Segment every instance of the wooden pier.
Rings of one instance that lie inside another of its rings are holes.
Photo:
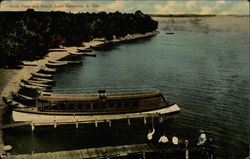
[[[80,124],[95,124],[95,128],[96,126],[97,128],[99,123],[104,123],[104,122],[108,123],[109,127],[113,126],[112,125],[112,120],[102,119],[98,118],[100,119],[92,120],[63,120],[45,121],[38,121],[34,122],[34,121],[17,122],[8,124],[0,125],[0,129],[5,129],[18,127],[25,126],[31,126],[32,131],[36,130],[35,129],[35,127],[42,126],[53,126],[55,129],[57,126],[64,125],[75,125],[76,128],[78,128]],[[131,126],[131,119],[133,119],[133,117],[129,118],[130,117],[126,118],[114,119],[115,120],[127,120],[128,125]],[[144,116],[144,124],[148,123],[147,122],[147,117],[149,120],[150,116]],[[162,122],[162,116],[154,116],[159,118],[159,122]]]
[[[142,144],[125,145],[119,146],[113,146],[94,148],[81,149],[77,150],[61,151],[54,152],[40,153],[31,154],[11,155],[7,156],[7,159],[45,159],[49,158],[58,159],[68,159],[72,158],[73,159],[95,159],[106,158],[119,157],[131,155],[142,154],[156,152],[163,152],[169,153],[175,151],[181,151],[184,153],[186,149],[179,146],[175,146],[170,143],[166,145]],[[182,157],[185,158],[185,156]]]
[[[18,122],[10,124],[5,124],[0,126],[1,129],[5,129],[10,128],[22,126],[31,125],[32,122]]]

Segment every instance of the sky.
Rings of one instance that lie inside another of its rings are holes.
[[[29,0],[28,1],[22,0],[10,0],[6,1],[2,1],[0,7],[0,11],[24,11],[28,9],[28,8],[32,8],[37,11],[62,11],[74,13],[83,12],[98,12],[102,11],[111,12],[121,11],[119,12],[133,13],[138,10],[140,10],[144,13],[149,14],[207,14],[230,15],[249,15],[249,1],[245,0],[182,0],[170,0],[172,1],[164,0],[97,0],[66,0],[62,1],[54,0],[35,0],[37,1]]]

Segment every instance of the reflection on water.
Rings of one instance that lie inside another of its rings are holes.
[[[161,90],[166,98],[177,103],[182,109],[181,113],[165,118],[164,124],[156,124],[157,128],[157,132],[166,132],[168,136],[176,135],[182,138],[193,139],[198,135],[198,129],[204,129],[208,134],[208,136],[213,138],[215,143],[218,147],[217,154],[225,159],[236,159],[248,156],[248,145],[250,141],[249,122],[249,40],[248,17],[210,17],[208,18],[176,18],[173,23],[170,18],[154,18],[159,21],[160,33],[153,38],[135,41],[131,43],[117,45],[108,51],[96,51],[97,57],[85,57],[83,65],[78,65],[67,67],[62,71],[56,75],[57,84],[56,89],[74,88],[105,87],[113,87],[148,86],[157,88]],[[142,120],[138,119],[133,122],[130,128],[125,121],[119,122],[114,122],[111,128],[104,124],[97,128],[92,125],[83,125],[80,129],[76,129],[69,126],[55,129],[47,127],[38,129],[35,133],[30,132],[30,128],[19,128],[6,130],[5,140],[7,144],[11,144],[14,148],[13,153],[25,153],[53,151],[98,146],[116,145],[138,143],[142,143],[146,142],[145,135],[151,124],[144,125]],[[164,34],[170,30],[176,33],[172,35]]]

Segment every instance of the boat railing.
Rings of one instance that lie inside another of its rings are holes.
[[[60,95],[66,94],[70,94],[72,95],[77,94],[75,95],[84,94],[97,95],[99,94],[98,91],[103,90],[105,90],[105,94],[107,95],[118,94],[126,94],[141,93],[154,92],[159,91],[159,89],[152,87],[147,87],[143,86],[139,87],[132,87],[130,86],[125,88],[123,87],[99,87],[81,88],[75,88],[69,89],[71,88],[59,89],[53,89],[49,92],[51,92],[54,94],[62,94]]]

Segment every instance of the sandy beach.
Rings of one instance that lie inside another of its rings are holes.
[[[30,62],[26,62],[24,61],[25,64],[32,64],[37,66],[24,66],[22,69],[18,70],[8,70],[6,71],[8,77],[4,77],[9,80],[6,80],[2,83],[6,82],[4,86],[1,91],[1,96],[9,97],[11,96],[11,92],[17,92],[19,89],[19,83],[21,79],[27,79],[31,77],[31,73],[35,73],[36,72],[44,65],[49,61],[47,60],[58,60],[68,55],[68,52],[49,52],[47,56],[43,59],[38,60]],[[1,98],[0,103],[0,124],[2,124],[2,116],[4,113],[6,109],[6,107]],[[1,153],[4,154],[2,147],[4,146],[3,137],[3,133],[1,129],[0,132],[0,141]]]
[[[103,45],[103,44],[112,42],[113,43],[117,43],[125,41],[133,40],[137,39],[144,38],[156,35],[159,32],[153,31],[155,32],[151,32],[143,34],[128,34],[127,36],[109,41],[104,42],[102,41],[97,41],[93,40],[89,42],[84,43],[84,47],[64,47],[63,49],[67,50],[63,52],[61,51],[57,51],[57,49],[55,49],[50,52],[42,59],[37,60],[33,61],[24,61],[25,66],[22,69],[18,70],[10,70],[9,74],[10,74],[11,77],[5,77],[6,79],[6,83],[3,83],[2,90],[0,89],[1,92],[0,95],[3,96],[9,97],[11,92],[15,92],[19,89],[19,85],[20,79],[27,79],[31,77],[31,73],[34,73],[40,70],[40,68],[50,61],[54,61],[59,60],[69,55],[69,52],[73,52],[77,51],[77,48],[85,49],[90,47],[93,46]]]

